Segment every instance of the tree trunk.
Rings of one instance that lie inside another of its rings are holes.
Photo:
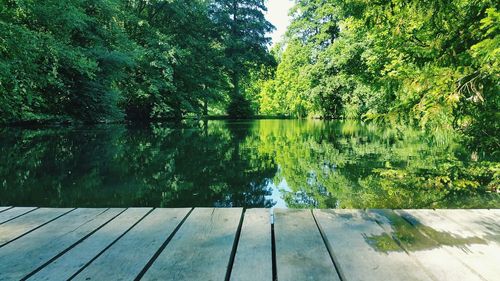
[[[173,114],[173,119],[178,122],[182,120],[183,116],[182,110],[181,107],[181,103],[178,99],[174,104],[175,104],[175,106]]]

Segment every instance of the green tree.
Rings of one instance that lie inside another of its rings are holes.
[[[491,0],[471,1],[462,0],[423,2],[418,0],[402,2],[398,0],[382,1],[298,0],[291,12],[293,19],[284,42],[284,48],[276,74],[269,83],[264,83],[261,89],[262,107],[267,112],[286,113],[296,116],[308,115],[329,118],[361,118],[372,121],[404,122],[416,125],[430,131],[445,127],[463,132],[475,147],[496,151],[500,148],[498,115],[499,109],[499,75],[498,54],[499,50],[498,5]],[[282,100],[287,96],[293,96],[283,107]],[[298,107],[291,104],[307,105]]]
[[[212,5],[212,16],[216,24],[225,52],[225,64],[232,86],[230,97],[230,103],[228,109],[228,113],[234,117],[246,117],[251,110],[248,102],[244,102],[244,98],[240,88],[241,79],[248,75],[250,69],[258,67],[261,64],[271,63],[273,58],[269,55],[267,47],[270,41],[266,34],[275,28],[265,19],[264,13],[267,9],[263,0],[215,0]]]
[[[125,105],[129,117],[133,119],[181,118],[187,114],[202,112],[207,115],[208,102],[221,99],[221,93],[227,84],[222,65],[222,47],[218,43],[216,34],[212,31],[215,27],[209,16],[208,1],[191,1],[179,0],[177,1],[131,1],[128,6],[135,12],[130,18],[127,28],[132,38],[141,45],[139,65],[132,76],[134,78],[127,87],[130,91],[127,96]]]
[[[250,69],[257,68],[268,58],[267,44],[269,40],[264,34],[273,27],[264,19],[265,6],[262,1],[235,1],[229,8],[228,1],[202,0],[177,0],[173,1],[155,0],[71,0],[64,2],[51,0],[42,2],[30,0],[20,1],[0,0],[0,123],[57,120],[83,121],[92,123],[110,120],[120,120],[124,117],[134,120],[179,119],[189,116],[208,114],[210,104],[215,106],[226,102],[232,76],[235,92],[239,92],[240,80],[245,80]],[[242,102],[235,102],[234,107],[248,107],[249,103],[238,95],[232,95]],[[238,111],[248,114],[249,110]]]
[[[120,2],[116,0],[92,0],[84,1],[76,0],[66,1],[62,6],[60,1],[5,1],[0,1],[0,50],[1,54],[0,69],[0,120],[6,122],[42,119],[65,116],[90,122],[117,117],[119,113],[117,106],[120,90],[116,85],[125,78],[126,70],[133,62],[129,52],[131,45],[121,25],[123,14]]]

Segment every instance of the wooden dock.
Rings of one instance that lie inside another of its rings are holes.
[[[350,280],[433,280],[500,281],[500,210],[284,210],[252,209],[191,208],[180,209],[126,208],[93,209],[0,207],[0,280],[221,280],[250,281],[267,280]]]

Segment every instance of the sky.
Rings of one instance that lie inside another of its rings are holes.
[[[293,6],[293,0],[267,0],[266,5],[268,9],[266,16],[267,20],[271,22],[277,29],[271,34],[273,44],[277,43],[284,34],[290,22],[290,18],[288,17],[288,13],[289,9]]]

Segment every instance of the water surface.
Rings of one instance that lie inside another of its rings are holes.
[[[479,152],[464,148],[449,132],[430,135],[416,129],[398,126],[380,126],[349,122],[302,120],[260,120],[256,121],[226,121],[186,122],[182,125],[162,124],[134,125],[109,125],[30,129],[10,128],[0,129],[0,205],[63,207],[128,207],[132,206],[183,207],[205,206],[232,207],[352,208],[474,208],[500,207],[500,197],[495,191],[495,169],[498,177],[498,162]]]

